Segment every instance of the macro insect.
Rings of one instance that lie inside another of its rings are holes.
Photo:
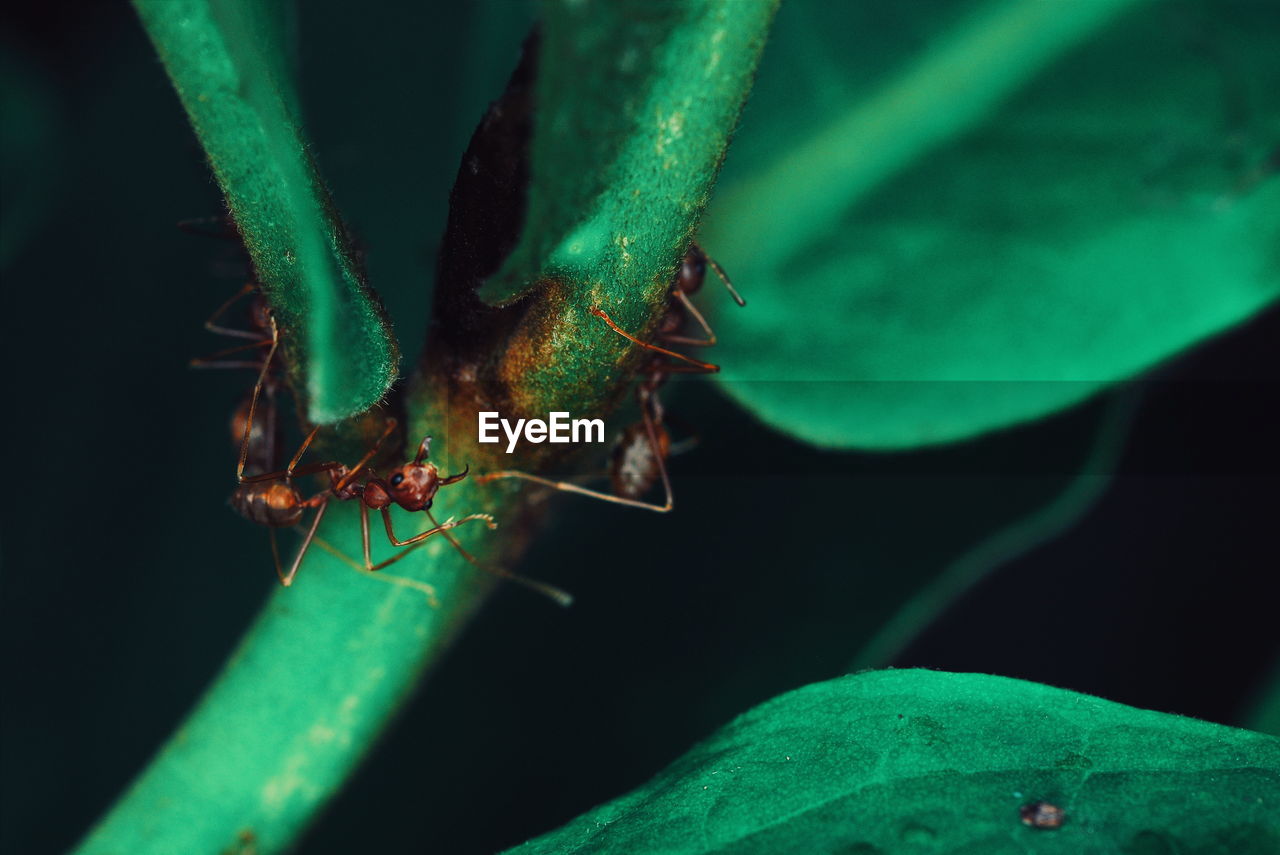
[[[659,396],[660,387],[674,374],[710,374],[719,372],[718,366],[639,339],[619,327],[605,311],[597,306],[589,310],[615,332],[649,352],[637,369],[636,400],[641,420],[624,429],[611,454],[609,473],[613,494],[587,488],[571,482],[553,480],[517,470],[504,470],[478,475],[475,481],[482,483],[511,478],[525,480],[554,489],[583,495],[619,504],[667,513],[674,508],[673,493],[665,462],[672,450],[671,437],[665,425],[665,412]],[[713,270],[740,307],[745,303],[722,268],[695,243],[690,245],[673,280],[665,310],[659,321],[656,338],[666,344],[699,347],[715,346],[717,340],[712,328],[690,299],[704,284],[708,267]],[[666,500],[660,505],[642,499],[661,481]],[[686,335],[690,320],[702,330],[703,337]]]
[[[279,330],[270,314],[271,343],[249,401],[237,471],[237,487],[230,500],[232,507],[245,518],[268,527],[272,534],[272,547],[277,573],[283,585],[291,586],[331,500],[356,500],[360,503],[364,569],[371,572],[388,566],[404,556],[403,552],[376,565],[371,561],[368,510],[381,510],[388,540],[395,546],[411,546],[470,521],[484,521],[491,529],[497,526],[489,514],[473,514],[439,523],[428,512],[439,489],[467,478],[468,470],[442,478],[436,466],[428,460],[430,437],[422,439],[415,459],[396,468],[385,482],[370,471],[362,484],[359,480],[385,441],[399,426],[395,419],[388,418],[383,433],[356,466],[350,467],[336,460],[299,465],[302,458],[318,434],[319,426],[312,428],[285,469],[245,476],[246,464],[254,444],[254,423],[258,402],[279,345]],[[308,508],[316,511],[288,572],[281,568],[273,529],[298,526]],[[401,541],[395,534],[390,513],[392,503],[412,512],[427,511],[434,527]],[[294,479],[325,472],[330,478],[329,486],[305,499],[294,485]]]
[[[281,381],[275,359],[280,341],[279,328],[261,291],[250,283],[222,305],[205,324],[207,330],[223,335],[247,339],[251,342],[191,362],[194,368],[257,368],[258,376],[254,387],[237,408],[232,419],[232,432],[240,448],[236,471],[237,485],[229,503],[243,518],[268,527],[275,570],[283,586],[290,586],[313,542],[330,500],[358,500],[361,513],[363,567],[326,543],[324,547],[362,572],[373,573],[398,562],[433,535],[443,534],[464,559],[483,570],[538,591],[564,607],[572,603],[572,596],[550,585],[479,563],[449,531],[469,521],[484,521],[491,529],[497,526],[489,514],[473,514],[439,523],[430,511],[438,490],[467,478],[469,467],[455,475],[443,476],[429,458],[431,436],[424,437],[413,460],[396,467],[384,481],[369,466],[385,442],[399,427],[394,417],[385,420],[382,433],[361,460],[353,468],[336,461],[299,465],[320,429],[312,428],[285,469],[278,469],[279,430],[275,397]],[[299,525],[308,508],[316,512],[287,571],[281,562],[274,530]],[[372,562],[368,511],[380,510],[389,543],[406,549],[379,563]],[[389,509],[393,504],[412,512],[423,511],[433,527],[401,541],[395,533]],[[233,304],[252,294],[248,310],[251,331],[222,327],[219,320]],[[295,479],[326,472],[331,480],[327,488],[304,498],[294,484]],[[266,354],[259,360],[229,359],[237,354],[266,346]],[[378,576],[423,589],[434,599],[433,589],[413,580]],[[259,474],[245,475],[249,468],[264,470]]]

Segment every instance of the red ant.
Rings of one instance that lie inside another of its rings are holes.
[[[257,290],[250,284],[221,306],[205,325],[210,331],[256,340],[252,343],[192,363],[198,367],[254,367],[260,370],[254,388],[233,419],[234,429],[240,432],[240,452],[236,471],[238,485],[229,502],[242,517],[268,527],[277,575],[284,586],[290,586],[310,547],[331,499],[356,500],[360,502],[363,560],[362,572],[374,573],[400,560],[434,534],[443,534],[466,560],[485,570],[537,590],[566,607],[573,597],[551,586],[480,564],[448,531],[469,521],[484,520],[491,530],[497,527],[490,514],[472,514],[440,524],[430,512],[436,492],[467,477],[470,469],[443,478],[435,465],[428,460],[431,436],[424,437],[413,460],[395,468],[385,481],[372,472],[362,485],[356,480],[399,425],[396,419],[388,417],[382,434],[359,462],[350,468],[336,461],[298,465],[320,429],[312,428],[285,469],[246,477],[244,473],[251,458],[266,469],[275,464],[276,429],[274,396],[277,381],[272,370],[280,338],[277,324],[260,292],[250,308],[253,325],[266,335],[221,327],[214,322],[237,300]],[[282,569],[274,529],[297,526],[308,508],[317,510],[288,571]],[[375,565],[371,558],[368,510],[380,510],[388,539],[394,546],[410,547]],[[394,532],[389,509],[393,503],[408,511],[425,511],[433,527],[403,541]],[[292,479],[322,472],[329,473],[330,487],[305,499],[294,486]],[[266,344],[269,349],[261,362],[220,361],[220,357]],[[260,396],[267,390],[266,428],[261,430],[255,422]]]
[[[253,442],[254,419],[259,397],[268,377],[279,342],[279,332],[273,317],[266,316],[271,330],[271,344],[250,397],[237,471],[238,485],[229,502],[245,518],[268,527],[272,534],[273,555],[282,585],[290,586],[332,499],[360,501],[364,570],[371,572],[390,565],[408,553],[403,552],[376,565],[371,561],[368,516],[368,509],[381,510],[388,538],[394,546],[409,546],[473,520],[484,520],[491,529],[497,527],[489,514],[473,514],[441,524],[432,519],[433,528],[402,541],[393,532],[389,508],[394,503],[409,511],[429,511],[437,490],[467,478],[468,471],[442,478],[434,464],[426,461],[431,437],[424,438],[413,461],[397,468],[386,482],[374,475],[361,484],[356,480],[398,425],[395,419],[388,419],[382,435],[354,468],[335,461],[298,465],[320,429],[318,425],[310,431],[285,469],[246,477],[244,472]],[[297,526],[308,508],[317,510],[288,572],[282,571],[273,529]],[[294,486],[292,479],[326,471],[330,477],[329,487],[305,499]]]
[[[671,438],[664,424],[664,410],[658,395],[660,388],[672,374],[710,374],[719,372],[720,367],[640,340],[619,327],[605,311],[597,306],[589,309],[615,332],[650,352],[636,372],[640,379],[636,388],[636,399],[642,420],[625,428],[612,452],[609,471],[613,494],[592,490],[566,481],[556,481],[516,470],[505,470],[477,476],[477,484],[507,478],[522,479],[555,489],[584,495],[619,504],[666,513],[674,509],[673,494],[665,462],[671,451]],[[715,333],[689,298],[703,286],[708,266],[714,271],[739,306],[746,306],[722,268],[694,242],[689,248],[673,281],[666,309],[659,322],[656,338],[666,343],[709,348],[717,343]],[[661,505],[644,501],[641,497],[650,491],[660,478],[665,492],[665,502]],[[705,332],[705,338],[690,337],[681,333],[690,317]]]

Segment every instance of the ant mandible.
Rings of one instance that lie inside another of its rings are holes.
[[[604,310],[597,306],[589,309],[616,333],[650,352],[637,369],[636,399],[642,420],[625,428],[611,455],[609,473],[613,494],[590,489],[570,482],[553,480],[517,470],[504,470],[476,476],[477,484],[508,478],[525,480],[558,490],[584,495],[613,503],[665,513],[674,509],[673,493],[665,462],[671,451],[671,439],[664,423],[665,413],[658,394],[660,388],[673,374],[710,374],[719,372],[719,366],[640,340],[618,326]],[[673,281],[666,308],[658,323],[657,338],[665,343],[698,347],[715,346],[717,339],[709,324],[689,298],[703,286],[708,266],[714,271],[739,307],[746,305],[721,267],[696,244],[692,242]],[[664,488],[665,502],[660,505],[642,500],[660,479]],[[682,332],[690,317],[703,330],[704,338],[689,337]]]

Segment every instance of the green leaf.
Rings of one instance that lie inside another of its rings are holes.
[[[783,12],[702,241],[752,299],[749,309],[718,314],[725,390],[768,423],[820,446],[892,449],[956,440],[1059,410],[1257,312],[1280,292],[1280,182],[1273,173],[1280,130],[1280,41],[1269,6],[1252,2],[1135,3],[1116,0],[1059,3],[991,2],[923,4],[931,14],[896,12],[872,4],[789,4]],[[798,86],[815,95],[795,99]]]
[[[298,97],[288,70],[282,5],[239,0],[135,0],[135,5],[197,132],[282,328],[297,391],[305,397],[308,417],[316,423],[332,423],[365,410],[381,399],[397,374],[398,350],[381,307],[367,283],[344,228],[315,169],[299,120]]]
[[[1072,692],[1002,677],[907,670],[864,673],[810,686],[779,697],[736,719],[644,786],[514,850],[520,853],[784,853],[1024,853],[1076,855],[1086,852],[1237,854],[1273,853],[1280,845],[1280,740],[1260,734],[1134,708]],[[1064,809],[1065,820],[1059,829],[1031,828],[1020,821],[1020,808],[1043,800]]]

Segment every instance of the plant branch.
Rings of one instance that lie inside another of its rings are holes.
[[[552,462],[548,454],[507,455],[475,441],[478,409],[506,409],[514,414],[569,409],[582,416],[602,414],[628,389],[635,348],[599,323],[586,309],[604,299],[639,330],[651,327],[663,310],[677,256],[697,225],[751,79],[775,4],[716,0],[684,0],[647,35],[666,64],[653,69],[642,111],[664,97],[686,105],[693,126],[705,111],[715,131],[683,140],[669,133],[663,146],[626,141],[595,145],[587,132],[569,136],[546,128],[551,114],[587,128],[600,114],[573,115],[573,97],[564,98],[548,80],[564,80],[573,51],[545,57],[544,68],[534,71],[532,50],[506,94],[478,130],[459,170],[441,262],[436,315],[422,369],[413,379],[406,407],[410,440],[432,433],[432,461],[447,471],[492,469],[501,464],[540,469]],[[83,855],[166,853],[275,852],[289,847],[341,785],[422,675],[439,658],[496,584],[438,537],[387,571],[413,578],[420,587],[379,583],[330,554],[313,549],[292,588],[275,591],[257,621],[193,713],[77,851]],[[672,196],[654,211],[632,185],[606,182],[614,201],[590,214],[596,228],[612,233],[609,217],[662,222],[645,233],[667,237],[625,262],[626,275],[615,280],[583,271],[617,269],[626,247],[608,241],[592,246],[583,265],[540,265],[528,293],[498,309],[480,302],[474,291],[533,224],[552,189],[538,187],[540,156],[590,175],[645,174],[672,158],[688,158],[692,169],[675,183],[662,182]],[[446,515],[491,512],[502,526],[492,534],[478,524],[457,529],[458,536],[485,566],[510,567],[533,534],[537,513],[517,489],[465,481],[442,490],[435,507]],[[566,47],[606,35],[620,51],[632,20],[643,20],[647,3],[591,4],[589,14],[567,4],[549,4],[543,31],[547,43]],[[341,503],[329,511],[321,535],[349,559],[361,554],[355,503]],[[600,121],[601,132],[630,134],[640,114],[630,102],[623,122]],[[632,172],[611,169],[619,152],[628,152]],[[608,67],[592,79],[615,96]],[[138,0],[145,17],[169,4]],[[395,525],[403,538],[413,524],[399,513]],[[233,207],[243,230],[254,216]],[[229,173],[211,152],[225,190]],[[378,559],[393,552],[376,536]],[[256,146],[254,156],[270,161],[269,147]],[[718,52],[717,68],[706,74],[709,55]],[[433,585],[438,607],[420,588]],[[532,112],[534,80],[540,108]]]

